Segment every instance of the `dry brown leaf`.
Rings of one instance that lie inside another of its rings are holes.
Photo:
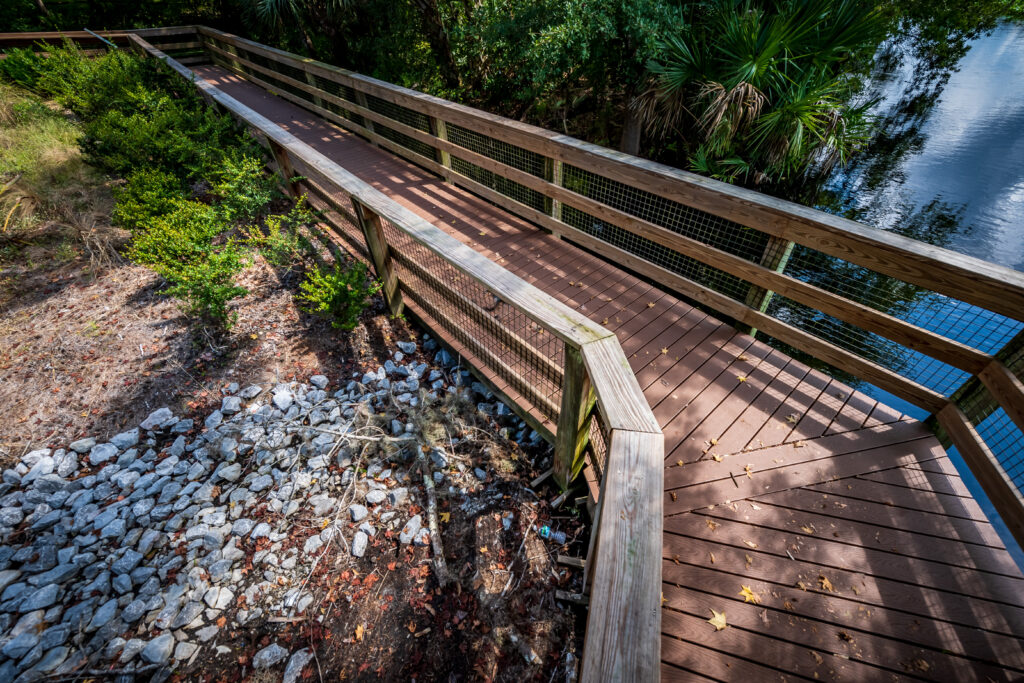
[[[715,563],[715,557],[713,553],[709,551],[709,555],[710,563],[713,564]]]
[[[364,633],[364,628],[362,624],[356,626],[355,633],[355,637],[356,641],[362,641]]]
[[[752,478],[752,464],[748,464],[744,467],[744,471],[748,477],[748,478]]]
[[[664,354],[668,354],[668,349],[667,347],[663,347],[661,350],[661,353]]]
[[[728,627],[725,613],[710,609],[713,615],[712,619],[706,620],[714,627],[716,631],[720,631]]]
[[[706,518],[706,523],[709,529],[713,531],[719,526],[718,524],[709,518]]]
[[[820,665],[823,661],[823,658],[816,652],[812,650],[810,653],[816,662],[816,664]]]
[[[815,531],[812,525],[804,525],[800,527],[802,531],[803,531],[808,534],[813,534]]]
[[[723,456],[718,454],[712,454],[712,458],[717,462],[722,462],[723,458]]]
[[[748,540],[743,540],[744,544],[753,549],[756,549],[758,546],[755,542]]]
[[[675,502],[677,499],[677,494],[674,492],[670,492],[670,495],[673,502]]]
[[[752,557],[748,554],[745,554],[745,559],[746,565],[748,568],[752,565],[754,561]]]
[[[796,424],[798,420],[798,416],[794,413],[787,416],[786,419],[789,423]]]
[[[716,438],[712,438],[709,443],[710,443],[711,446],[714,446],[718,444],[718,439]]]
[[[835,592],[832,584],[826,576],[822,574],[818,579],[822,589],[831,592]]]
[[[745,382],[747,381],[747,377],[743,375],[737,375],[736,377],[739,382]]]

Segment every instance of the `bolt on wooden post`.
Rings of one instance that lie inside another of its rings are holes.
[[[579,471],[578,463],[589,440],[590,417],[596,401],[592,385],[584,363],[581,350],[569,344],[565,344],[565,362],[561,404],[555,442],[554,477],[562,488],[568,488],[574,476]]]
[[[397,276],[390,255],[389,246],[386,240],[380,216],[363,205],[353,197],[353,204],[358,221],[363,232],[375,271],[382,284],[383,295],[391,313],[396,316],[402,313],[404,306]]]

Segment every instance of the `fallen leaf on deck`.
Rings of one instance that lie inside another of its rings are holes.
[[[796,424],[798,420],[798,416],[794,413],[787,416],[786,419],[789,423]]]
[[[753,549],[756,549],[758,546],[755,542],[748,540],[743,540],[744,544]]]
[[[746,382],[747,380],[746,376],[740,375],[735,376],[737,377],[738,381],[742,382]]]
[[[756,604],[760,604],[761,600],[758,594],[753,591],[749,586],[741,585],[742,590],[739,594],[743,597],[745,602],[750,603]]]
[[[744,471],[748,477],[748,478],[752,478],[752,466],[753,465],[749,464],[744,467]]]
[[[718,444],[718,439],[716,438],[712,438],[709,443],[710,443],[710,445],[714,446]]]
[[[667,347],[663,347],[661,350],[661,353],[664,354],[668,354],[668,349]]]
[[[749,568],[753,563],[753,559],[749,554],[745,554],[745,558],[746,566]]]
[[[676,466],[678,467],[682,467],[684,464],[685,463],[681,460],[677,460],[676,462]]]
[[[712,458],[717,462],[722,462],[723,458],[723,456],[718,454],[712,454]]]
[[[676,501],[677,499],[677,494],[674,492],[670,492],[670,494],[672,501]]]
[[[710,563],[713,564],[715,563],[715,557],[713,553],[709,552],[709,555]]]
[[[823,590],[831,592],[835,592],[833,586],[828,578],[824,575],[819,575],[819,582]]]
[[[823,658],[816,652],[812,650],[810,653],[814,659],[815,659],[816,663],[820,665],[823,661]]]
[[[803,531],[808,534],[813,534],[815,530],[814,530],[813,526],[808,525],[804,525],[800,527],[802,531]]]
[[[736,358],[738,359],[736,360],[743,361],[749,360],[749,359],[746,355],[742,354]]]
[[[713,532],[719,525],[709,518],[705,520],[707,525]]]
[[[727,628],[726,616],[723,612],[719,612],[711,608],[710,610],[714,616],[710,619],[706,621],[712,625],[713,625],[716,631],[720,631]]]

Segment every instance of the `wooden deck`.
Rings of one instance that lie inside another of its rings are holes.
[[[195,67],[197,73],[407,207],[527,281],[616,332],[666,437],[665,528],[663,551],[662,678],[672,680],[1024,680],[1024,579],[935,438],[922,425],[761,343],[670,295],[434,176],[215,66]],[[729,627],[719,631],[707,622],[714,610],[725,614]]]

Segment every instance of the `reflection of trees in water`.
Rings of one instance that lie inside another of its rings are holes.
[[[786,274],[853,301],[903,319],[912,319],[916,324],[936,330],[943,329],[947,298],[930,291],[805,247],[797,246],[786,268]],[[772,300],[768,312],[779,319],[853,352],[862,357],[927,385],[941,381],[943,377],[932,377],[936,368],[926,368],[921,355],[901,345],[777,294]],[[904,206],[893,230],[907,237],[943,246],[955,235],[963,231],[961,223],[963,208],[934,200],[923,207]],[[861,384],[857,379],[837,368],[824,368],[834,377],[855,386]],[[795,351],[799,359],[821,369],[823,364]]]

